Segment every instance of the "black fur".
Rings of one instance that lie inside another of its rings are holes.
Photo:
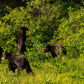
[[[26,69],[27,74],[28,73],[32,72],[30,73],[33,73],[31,69],[28,61],[25,56],[21,55],[12,55],[10,50],[9,54],[8,52],[7,54],[7,51],[6,51],[2,59],[4,60],[8,59],[9,61],[9,67],[8,65],[9,70],[12,70],[15,74],[15,69],[19,68],[18,69],[18,73],[19,75],[19,71],[25,69]]]
[[[61,50],[62,55],[66,55],[66,50],[65,49],[62,45],[58,44],[54,44],[54,45],[49,44],[43,49],[43,53],[50,52],[51,52],[53,58],[56,57],[58,57],[56,56],[60,54],[60,50],[59,52],[60,48]]]
[[[17,52],[21,52],[23,55],[24,51],[26,51],[25,43],[26,41],[26,30],[29,30],[27,28],[23,27],[21,27],[21,32],[18,37],[16,41],[16,43],[18,47],[19,48]]]

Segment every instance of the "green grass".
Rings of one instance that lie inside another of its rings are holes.
[[[28,74],[27,75],[26,70],[23,70],[19,76],[17,78],[17,70],[18,72],[17,68],[15,74],[11,71],[8,71],[8,73],[6,73],[6,69],[8,66],[8,61],[2,61],[2,64],[0,64],[0,84],[83,84],[84,82],[84,57],[81,57],[77,59],[68,59],[67,57],[64,57],[60,58],[47,60],[44,62],[39,61],[39,66],[37,62],[38,67],[37,65],[36,67],[36,61],[35,64],[31,63],[30,64],[32,69],[34,73],[34,76],[30,74]]]

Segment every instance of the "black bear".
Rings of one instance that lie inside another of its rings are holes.
[[[1,57],[3,50],[0,45],[0,64],[1,62]]]
[[[17,52],[21,52],[23,55],[24,51],[26,51],[26,45],[25,47],[26,37],[26,30],[28,30],[28,28],[22,27],[21,28],[21,32],[18,37],[16,41],[16,43],[18,47],[19,48]]]
[[[60,54],[61,51],[62,55],[66,55],[66,51],[64,47],[62,45],[58,44],[54,44],[54,45],[49,44],[43,49],[43,53],[47,52],[51,52],[53,58],[56,57],[58,57],[56,56]]]
[[[2,58],[4,60],[8,59],[9,63],[8,67],[10,71],[11,69],[15,74],[15,69],[19,68],[18,69],[18,74],[19,76],[19,71],[25,69],[26,69],[27,74],[28,73],[32,73],[33,75],[33,73],[30,67],[29,63],[27,59],[24,55],[13,55],[11,54],[12,50],[11,52],[10,50],[8,54],[7,50]]]

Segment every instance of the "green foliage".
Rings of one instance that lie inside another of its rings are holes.
[[[84,82],[84,57],[84,12],[84,7],[83,7],[78,4],[74,4],[74,2],[63,2],[60,0],[52,0],[54,1],[48,0],[34,0],[36,1],[31,0],[30,2],[27,2],[27,6],[25,7],[18,7],[13,9],[7,5],[6,8],[9,12],[9,14],[5,14],[5,16],[1,18],[0,19],[0,45],[3,49],[4,50],[3,55],[7,49],[7,51],[12,50],[14,54],[16,53],[18,49],[16,44],[16,40],[21,30],[20,27],[24,26],[24,27],[28,28],[28,31],[26,31],[26,43],[25,41],[26,46],[26,50],[25,55],[29,62],[32,69],[35,74],[35,76],[28,75],[25,70],[22,71],[20,75],[20,76],[17,77],[17,73],[14,74],[11,70],[7,73],[6,74],[6,69],[8,66],[8,61],[2,61],[2,64],[0,64],[0,78],[1,84],[6,84],[4,83],[12,84],[10,83],[21,84],[31,84],[73,84],[78,83],[83,84]],[[49,43],[52,44],[57,44],[55,43],[61,44],[64,46],[67,52],[67,56],[65,57],[60,57],[60,55],[56,58],[52,58],[50,53],[42,53],[43,48]],[[51,58],[48,60],[49,56]],[[22,0],[24,1],[26,0]]]
[[[83,25],[84,27],[84,20],[83,22],[84,16],[83,15],[84,11],[83,13],[84,10],[81,6],[81,9],[74,12],[74,8],[71,9],[71,8],[72,7],[68,8],[70,10],[69,15],[69,19],[62,18],[64,19],[60,20],[62,21],[62,23],[59,27],[57,32],[58,36],[59,37],[56,37],[57,40],[58,38],[61,42],[59,43],[61,43],[66,47],[68,56],[69,56],[69,54],[73,57],[79,56],[80,54],[84,54],[83,52],[84,46],[84,39],[83,41],[84,35],[84,30]],[[53,37],[55,38],[55,36]],[[70,54],[71,53],[73,54]]]

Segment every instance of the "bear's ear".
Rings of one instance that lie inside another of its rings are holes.
[[[48,44],[47,47],[48,47],[52,44]]]
[[[7,51],[5,51],[5,54],[7,54]]]

